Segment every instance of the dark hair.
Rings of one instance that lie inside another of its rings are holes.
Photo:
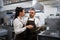
[[[30,10],[34,10],[35,12],[35,9],[34,8],[30,8]]]
[[[16,19],[19,15],[19,12],[22,12],[24,8],[20,7],[16,7],[15,11],[16,13],[15,12],[15,17]]]

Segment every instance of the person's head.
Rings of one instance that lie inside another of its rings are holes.
[[[33,8],[30,9],[30,15],[29,13],[30,17],[34,17],[35,15],[35,9]]]
[[[15,18],[17,18],[19,16],[23,17],[25,15],[25,11],[24,8],[20,7],[16,7],[15,11],[16,13],[15,14]]]

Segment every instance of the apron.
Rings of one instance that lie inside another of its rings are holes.
[[[19,34],[17,34],[15,40],[26,40],[26,29],[25,31]],[[23,23],[23,28],[25,26]]]
[[[26,34],[27,32],[27,40],[37,40],[37,33],[35,31],[36,29],[35,20],[33,21],[28,20],[26,25],[33,25],[33,28],[32,29],[28,29],[27,27],[26,32],[27,30]],[[29,18],[28,17],[28,19],[29,19]]]

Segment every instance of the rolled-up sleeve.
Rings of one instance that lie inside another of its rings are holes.
[[[45,24],[45,20],[42,18],[39,23],[41,25],[39,26],[44,26]]]
[[[37,27],[38,27],[44,26],[45,22],[44,24],[44,20],[40,19],[41,20],[38,19],[37,18],[35,22]]]
[[[27,28],[22,26],[24,25],[19,21],[15,20],[13,23],[14,27],[14,30],[15,34],[19,34],[25,31],[26,29]]]
[[[37,27],[41,27],[40,20],[37,20]]]

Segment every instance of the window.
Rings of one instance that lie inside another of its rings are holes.
[[[3,0],[4,4],[5,5],[17,3],[22,2],[31,1],[33,0]]]

